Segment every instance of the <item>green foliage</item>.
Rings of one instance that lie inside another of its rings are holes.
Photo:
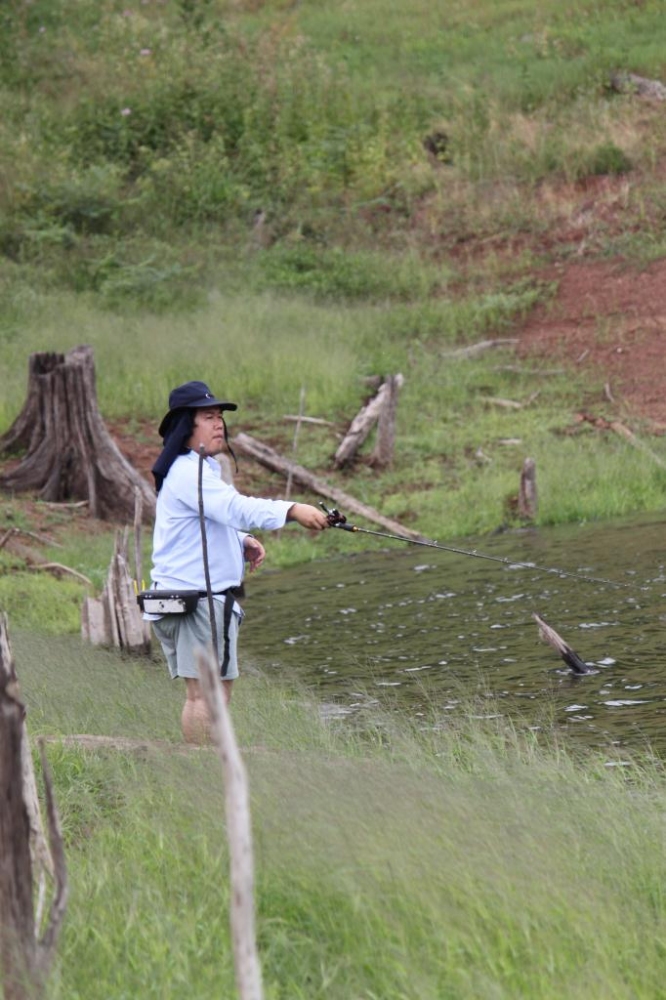
[[[565,992],[574,997],[630,995],[646,999],[658,995],[662,964],[660,942],[666,922],[663,893],[662,817],[666,798],[663,770],[654,760],[623,755],[624,768],[610,750],[576,752],[551,730],[545,718],[538,731],[498,717],[484,723],[474,702],[444,720],[436,704],[415,724],[377,710],[363,712],[353,726],[325,723],[303,692],[260,676],[246,677],[233,698],[234,725],[245,754],[251,788],[258,942],[266,996],[346,999],[353,995],[398,1000],[410,996],[463,998],[509,991],[511,996],[555,1000]],[[47,990],[48,998],[129,996],[164,997],[184,992],[197,1000],[235,989],[229,925],[229,864],[220,769],[212,751],[183,752],[176,739],[182,693],[168,681],[165,669],[64,640],[19,633],[14,641],[31,736],[77,732],[139,739],[141,754],[120,747],[91,750],[52,740],[46,745],[66,842],[70,897],[56,962]]]
[[[632,168],[631,160],[615,143],[608,141],[595,147],[589,155],[588,174],[595,176],[600,175],[615,175],[628,173]]]
[[[283,290],[305,292],[322,299],[346,301],[409,301],[426,299],[438,291],[438,284],[441,279],[435,268],[428,268],[414,256],[397,257],[371,252],[346,252],[339,248],[330,249],[317,247],[301,239],[294,243],[279,244],[260,258],[260,284]]]

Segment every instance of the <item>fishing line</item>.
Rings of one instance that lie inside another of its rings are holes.
[[[319,505],[327,515],[329,526],[354,533],[361,533],[405,542],[409,544],[433,548],[456,554],[490,561],[507,566],[512,569],[528,569],[538,572],[590,583],[600,584],[614,587],[645,591],[650,588],[633,583],[616,581],[550,567],[543,567],[535,563],[518,561],[481,552],[442,544],[436,541],[427,539],[415,539],[405,535],[370,529],[350,524],[345,516],[336,509],[330,510],[321,501]]]

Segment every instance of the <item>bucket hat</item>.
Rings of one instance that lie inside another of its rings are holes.
[[[169,396],[169,410],[162,420],[159,427],[159,434],[163,437],[168,429],[174,413],[186,409],[194,409],[212,407],[218,407],[222,410],[237,410],[237,404],[219,399],[213,394],[205,383],[200,381],[190,381],[172,390]]]

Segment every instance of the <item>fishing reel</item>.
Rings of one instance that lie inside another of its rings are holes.
[[[346,524],[347,520],[346,516],[340,513],[336,508],[329,510],[323,502],[320,502],[319,505],[325,513],[329,527],[342,527]]]

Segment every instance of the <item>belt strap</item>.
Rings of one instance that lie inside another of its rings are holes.
[[[224,613],[224,654],[221,666],[221,675],[223,679],[227,675],[230,657],[230,626],[235,598],[232,587],[225,592]]]
[[[222,662],[220,666],[221,673],[221,677],[225,678],[228,670],[230,658],[230,625],[236,596],[240,596],[240,587],[232,587],[223,591],[213,592],[213,596],[224,596],[223,623],[223,631],[224,649]],[[207,597],[207,592],[201,590],[198,595],[202,598]]]

